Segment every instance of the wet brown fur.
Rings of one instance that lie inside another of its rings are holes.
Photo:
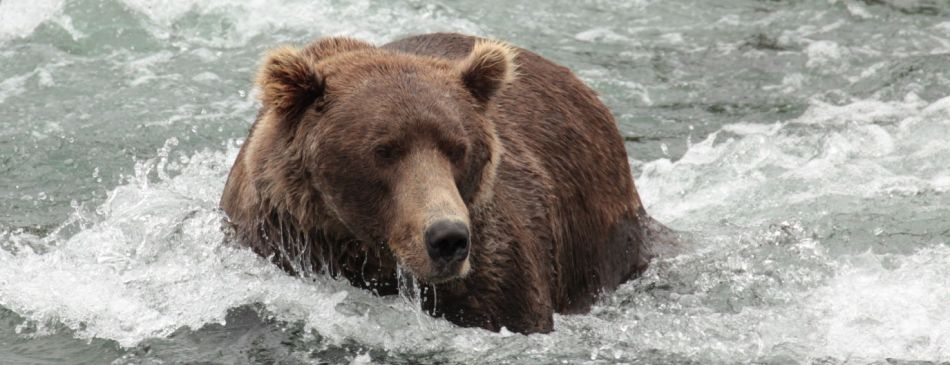
[[[398,292],[397,263],[423,279],[429,262],[418,233],[433,215],[454,214],[469,224],[472,238],[467,276],[427,286],[422,301],[427,310],[461,325],[530,333],[552,331],[554,313],[585,313],[600,295],[643,271],[652,255],[650,246],[655,224],[640,206],[621,137],[611,113],[571,71],[530,52],[458,34],[431,34],[407,38],[379,47],[347,38],[327,38],[301,49],[281,48],[267,56],[258,79],[264,105],[231,171],[221,204],[242,242],[293,273],[327,272],[385,296]],[[403,136],[391,147],[395,168],[381,167],[376,144],[392,135]],[[393,123],[360,123],[367,116],[392,118]],[[439,195],[431,205],[403,203],[429,199],[426,195]]]

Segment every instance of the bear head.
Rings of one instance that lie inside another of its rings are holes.
[[[288,212],[302,229],[343,230],[362,242],[387,247],[399,264],[423,282],[436,283],[464,276],[471,270],[472,213],[491,199],[495,173],[502,151],[489,112],[502,92],[515,76],[515,49],[494,41],[479,41],[465,58],[451,60],[382,49],[361,41],[345,38],[323,38],[303,48],[285,47],[271,51],[266,57],[257,78],[263,108],[247,145],[244,162],[261,203]]]

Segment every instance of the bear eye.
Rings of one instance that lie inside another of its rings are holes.
[[[395,147],[390,145],[380,145],[375,147],[374,152],[377,157],[382,160],[390,160],[394,158],[396,154]]]
[[[466,146],[463,144],[459,144],[461,145],[454,146],[448,149],[447,154],[449,158],[452,162],[457,163],[461,162],[464,158],[466,153]]]

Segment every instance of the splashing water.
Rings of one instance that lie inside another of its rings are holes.
[[[950,128],[950,97],[935,102],[859,103],[836,107],[817,103],[800,118],[774,126],[729,125],[694,146],[675,164],[663,159],[646,164],[639,180],[645,201],[659,201],[648,208],[662,219],[686,226],[718,225],[723,220],[750,228],[707,228],[714,235],[689,243],[693,249],[684,255],[657,261],[644,277],[624,286],[588,315],[558,316],[555,334],[525,336],[457,328],[441,320],[430,318],[419,311],[418,285],[410,278],[400,279],[410,293],[400,298],[378,298],[328,278],[300,279],[288,276],[251,251],[225,243],[216,201],[237,147],[228,147],[225,152],[201,151],[173,163],[169,157],[175,141],[171,139],[155,158],[138,163],[128,182],[114,189],[96,212],[77,211],[59,233],[41,237],[21,232],[6,232],[0,258],[0,304],[41,327],[57,322],[73,330],[78,338],[109,338],[126,347],[169,336],[184,326],[199,333],[210,324],[225,324],[230,310],[259,304],[262,315],[287,323],[299,322],[331,344],[354,342],[365,348],[436,357],[449,352],[453,361],[483,361],[482,349],[497,348],[497,360],[522,354],[528,359],[577,356],[623,360],[638,359],[645,351],[658,351],[665,359],[683,356],[703,361],[765,360],[781,358],[945,358],[950,340],[950,317],[942,305],[950,299],[950,250],[944,241],[906,254],[876,253],[872,245],[855,254],[834,254],[838,231],[821,228],[827,218],[863,214],[868,204],[848,204],[854,199],[943,193],[946,189],[946,165],[929,164],[899,174],[892,161],[949,155],[944,144],[921,143],[920,136],[936,135]],[[801,214],[795,222],[778,221],[769,213],[782,204],[805,207],[823,214]],[[838,124],[817,123],[841,113],[850,116]],[[834,162],[842,169],[812,172]],[[886,241],[887,228],[876,234]],[[772,196],[776,201],[749,198]],[[850,187],[834,181],[851,181]]]
[[[489,4],[397,2],[181,2],[65,0],[32,2],[0,1],[0,205],[0,218],[0,363],[93,363],[138,364],[196,362],[239,363],[844,363],[950,361],[950,193],[950,66],[944,61],[950,50],[950,7],[927,1],[828,1],[770,2],[600,1],[584,3]],[[399,277],[404,296],[380,298],[328,277],[293,278],[252,252],[226,240],[217,203],[226,176],[257,107],[249,81],[259,55],[266,47],[331,34],[353,35],[379,43],[406,34],[441,30],[459,31],[505,38],[567,65],[600,92],[620,120],[643,202],[653,216],[684,233],[683,254],[656,260],[642,278],[626,283],[584,315],[555,316],[555,333],[528,335],[460,328],[419,310],[421,286],[406,275]]]

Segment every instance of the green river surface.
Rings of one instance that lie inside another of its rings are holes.
[[[0,0],[0,364],[321,364],[326,363],[637,364],[868,364],[950,362],[950,0],[728,0],[464,1],[208,0]],[[566,65],[596,90],[618,118],[642,199],[651,215],[687,236],[682,255],[657,259],[643,277],[625,284],[584,315],[555,316],[555,333],[525,335],[458,327],[420,312],[411,297],[380,298],[326,277],[303,279],[289,276],[247,250],[223,240],[217,203],[226,175],[259,105],[251,80],[265,50],[280,44],[302,44],[324,35],[348,35],[381,44],[410,34],[450,30],[502,39]]]

